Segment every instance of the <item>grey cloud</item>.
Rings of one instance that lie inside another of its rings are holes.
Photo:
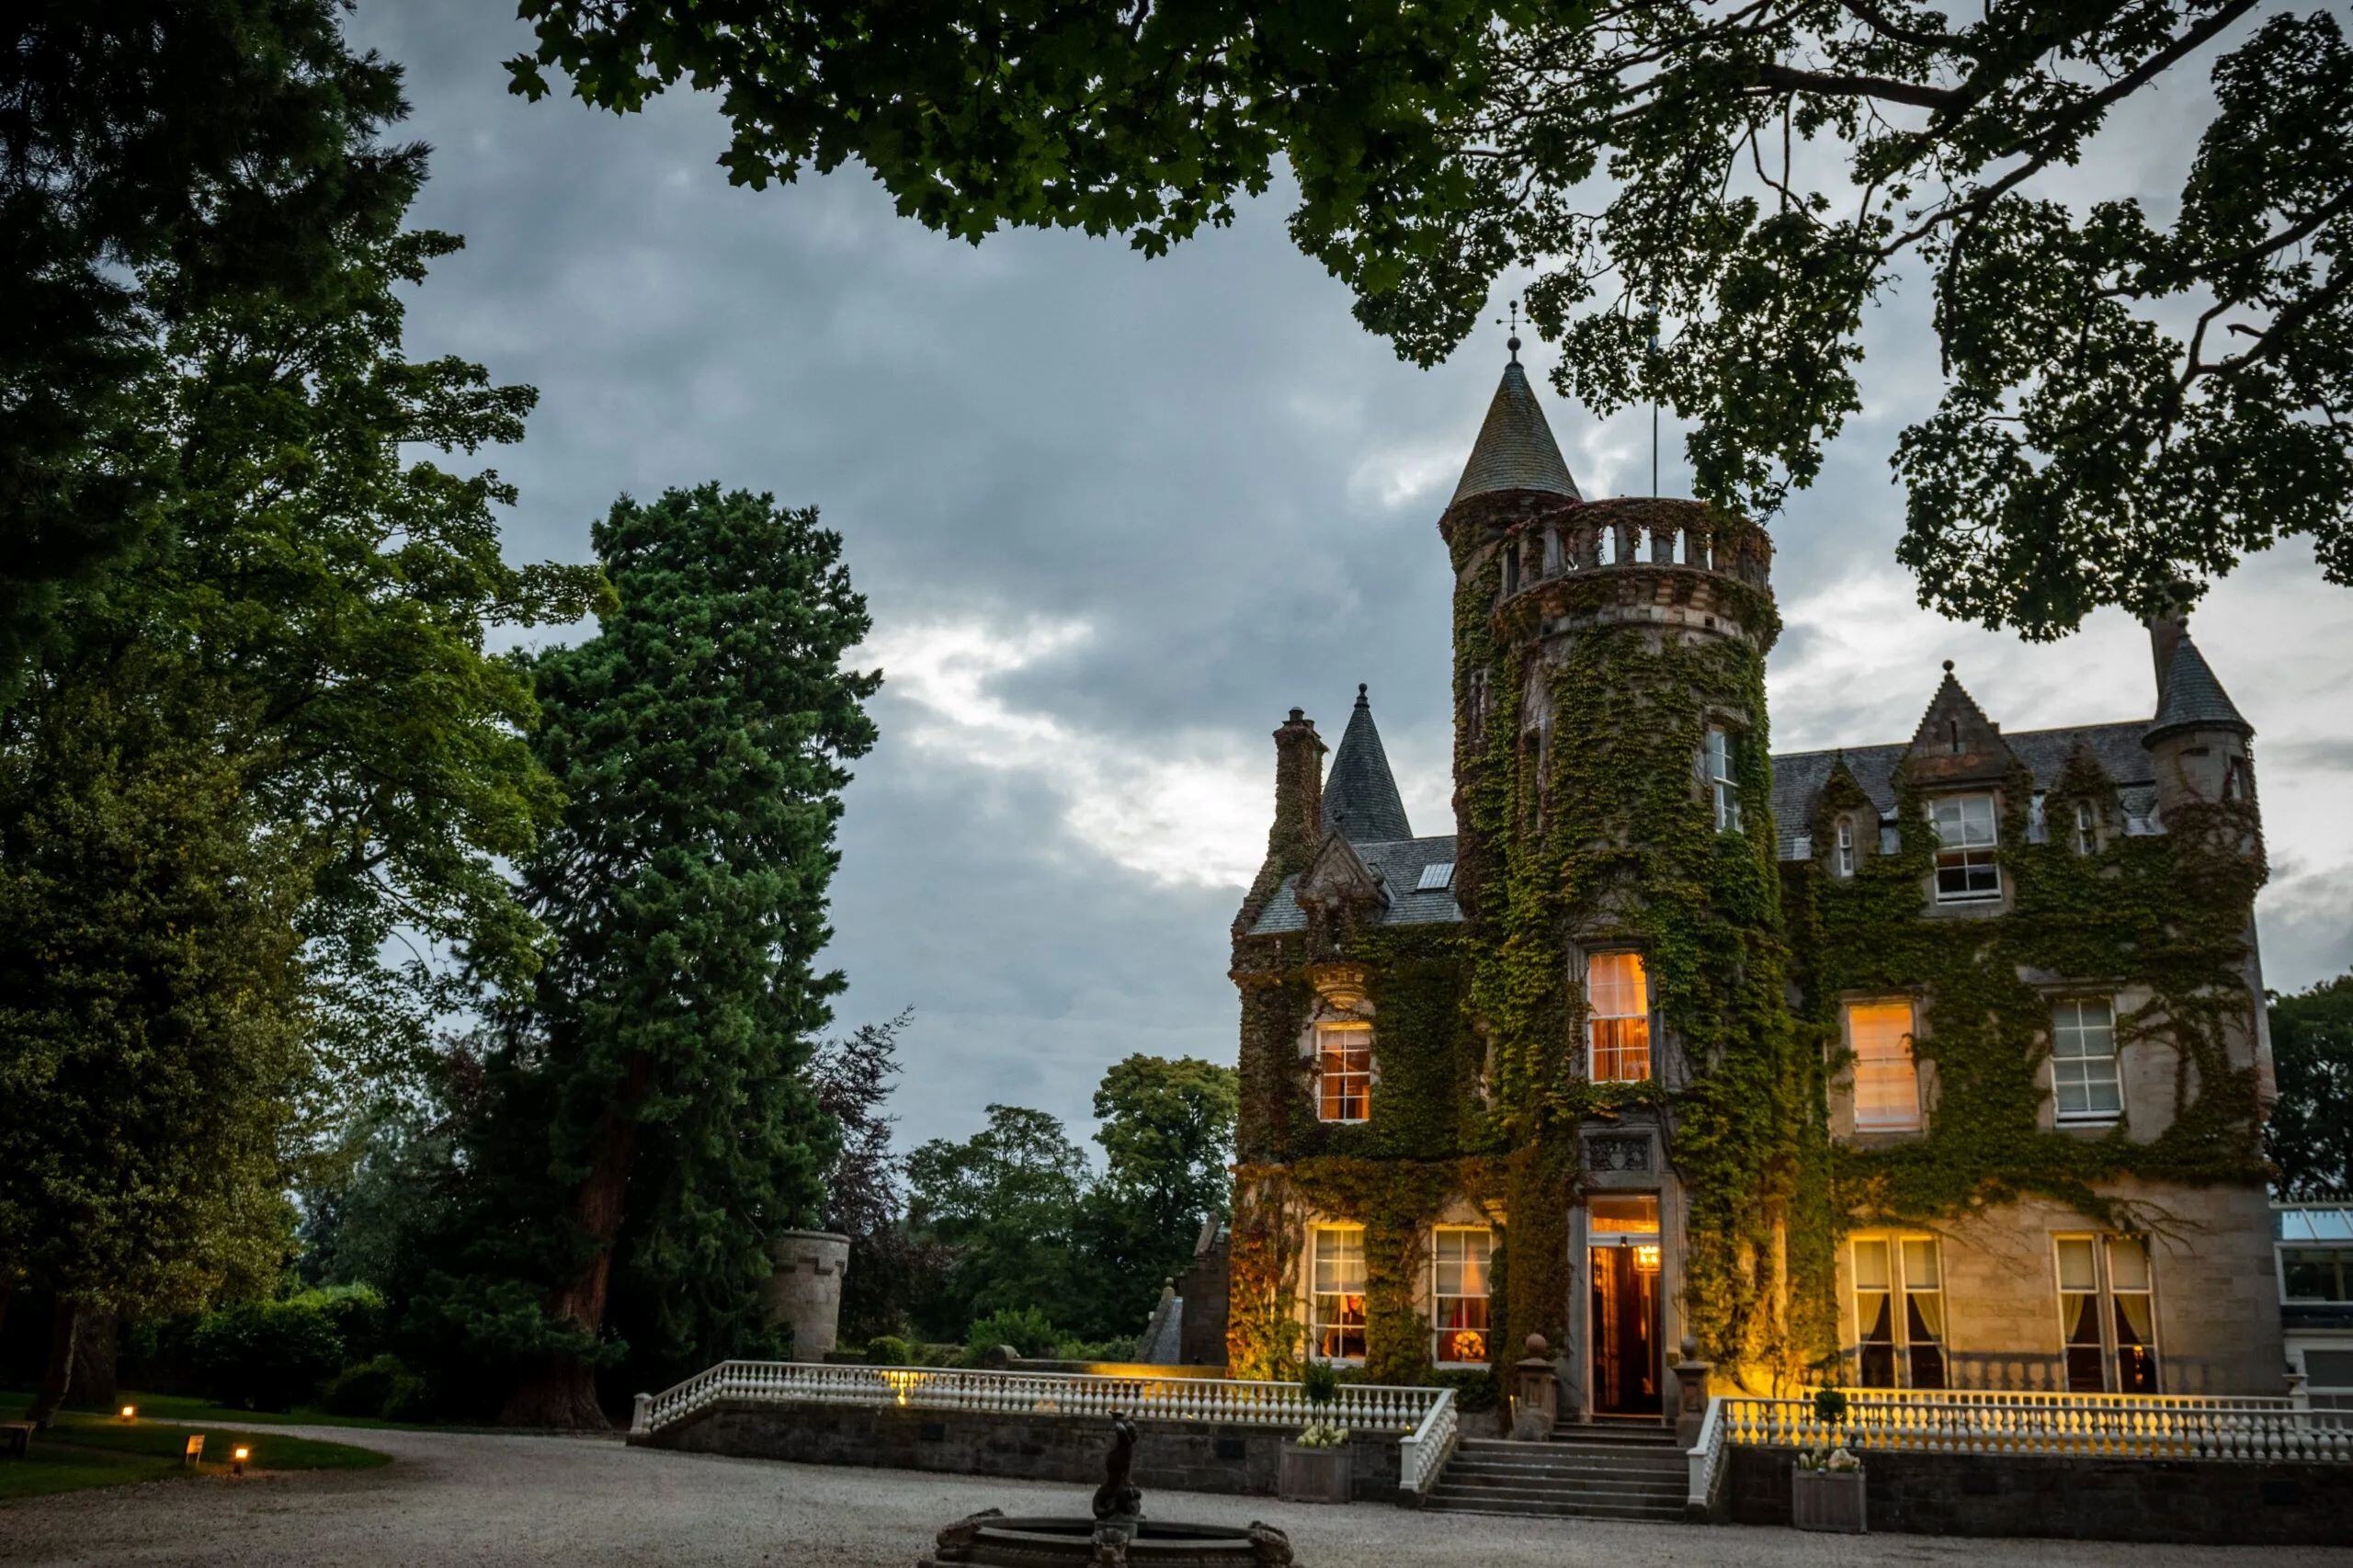
[[[1232,737],[1254,814],[1238,854],[1262,846],[1276,721],[1302,704],[1336,737],[1358,681],[1368,681],[1417,828],[1443,832],[1450,681],[1448,566],[1434,525],[1500,369],[1500,333],[1483,334],[1436,371],[1416,371],[1354,326],[1345,291],[1288,244],[1281,191],[1162,262],[1075,234],[1001,233],[975,250],[897,219],[881,189],[856,170],[763,193],[731,188],[714,165],[725,130],[708,102],[676,94],[630,120],[508,96],[500,62],[529,40],[508,8],[449,0],[363,0],[355,34],[408,66],[414,133],[438,147],[417,219],[468,238],[413,300],[412,349],[464,354],[543,393],[525,444],[492,458],[521,488],[510,552],[579,560],[612,496],[714,478],[823,506],[885,632],[934,621],[1089,623],[1093,638],[990,681],[987,695],[1025,715],[1050,715],[1105,755],[1151,763],[1177,737]],[[925,717],[904,689],[886,688],[876,710],[885,735],[848,793],[831,959],[849,975],[846,1023],[916,1006],[899,1103],[907,1140],[970,1131],[989,1099],[1035,1104],[1083,1126],[1100,1069],[1136,1049],[1231,1057],[1237,1017],[1224,937],[1240,889],[1170,884],[1119,865],[1069,828],[1052,778],[911,744]],[[1865,414],[1830,450],[1821,480],[1776,520],[1778,588],[1794,623],[1774,657],[1776,744],[1787,749],[1907,737],[1947,656],[2006,728],[2132,716],[2151,705],[2139,631],[2117,616],[2053,648],[1930,621],[1891,562],[1904,516],[1885,462],[1894,433],[1934,402],[1937,369],[1916,290],[1870,317]],[[2282,640],[2268,615],[2286,585],[2312,608],[2309,554],[2261,562],[2224,585],[2201,620],[2201,644],[2260,730],[2274,834],[2330,865],[2353,860],[2353,837],[2320,802],[2345,744],[2325,668],[2267,681]],[[2263,911],[2274,983],[2300,983],[2346,957],[2343,906],[2273,890]],[[1632,410],[1603,422],[1552,395],[1547,409],[1568,453],[1620,492],[1648,487],[1649,416]],[[2341,608],[2296,642],[2307,663],[2353,665],[2353,617]],[[1688,478],[1667,420],[1662,487]],[[2140,145],[2116,170],[2162,165]]]

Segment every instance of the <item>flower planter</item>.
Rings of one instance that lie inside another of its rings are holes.
[[[1860,1469],[1840,1471],[1798,1468],[1792,1471],[1792,1525],[1801,1529],[1843,1533],[1867,1533],[1865,1472]]]
[[[1287,1440],[1279,1450],[1278,1493],[1284,1501],[1316,1503],[1346,1503],[1350,1501],[1352,1483],[1352,1451],[1347,1445],[1332,1448],[1303,1448]]]

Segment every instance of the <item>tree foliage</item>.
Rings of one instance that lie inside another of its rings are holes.
[[[870,624],[841,560],[840,537],[817,526],[815,511],[779,509],[770,498],[708,484],[642,504],[623,497],[594,531],[595,546],[619,597],[591,640],[542,653],[534,663],[541,720],[535,745],[567,801],[562,819],[521,863],[522,901],[554,936],[547,965],[493,998],[493,1120],[487,1129],[515,1182],[507,1220],[532,1242],[525,1276],[549,1287],[544,1321],[506,1325],[547,1358],[509,1405],[510,1418],[536,1425],[598,1424],[588,1355],[608,1331],[608,1285],[617,1278],[654,1365],[705,1365],[757,1338],[769,1237],[819,1219],[836,1135],[813,1096],[805,1069],[841,977],[817,969],[847,762],[870,749],[875,733],[861,706],[881,680],[841,665]]]
[[[0,533],[10,544],[0,575],[0,699],[17,689],[27,656],[57,646],[74,593],[168,535],[183,448],[155,418],[150,391],[171,333],[221,309],[268,306],[301,313],[326,309],[343,284],[347,231],[399,213],[422,174],[422,149],[380,145],[371,131],[403,113],[396,70],[343,47],[336,0],[31,0],[0,26],[0,264],[9,279],[0,311]]]
[[[1358,319],[1426,365],[1462,340],[1506,268],[1537,269],[1527,298],[1537,326],[1563,347],[1559,385],[1603,412],[1655,398],[1692,423],[1687,447],[1701,497],[1768,512],[1818,474],[1824,447],[1857,411],[1861,323],[1899,278],[1926,270],[1941,357],[1942,401],[1899,437],[1894,462],[1911,494],[1902,557],[1938,610],[2047,638],[2112,602],[2146,614],[2177,578],[2214,574],[2283,537],[2310,538],[2331,581],[2353,582],[2353,306],[2343,254],[2353,234],[2353,55],[2328,13],[2257,15],[2257,0],[2042,0],[1950,13],[1918,0],[1599,1],[1578,5],[1305,1],[1279,6],[962,0],[910,10],[691,1],[524,0],[537,45],[509,63],[517,91],[540,97],[559,70],[585,102],[628,113],[680,81],[720,93],[734,135],[721,163],[750,186],[862,161],[911,217],[973,242],[1005,223],[1120,233],[1156,255],[1268,187],[1279,156],[1300,186],[1292,237],[1355,291]],[[2068,200],[2071,172],[2122,114],[2148,115],[2155,83],[2210,60],[2215,100],[2167,221],[2128,198]]]
[[[2280,1197],[2300,1199],[2342,1199],[2353,1196],[2353,974],[2347,974],[2291,995],[2272,997],[2269,1014],[2278,1096],[2266,1128],[2267,1151],[2275,1170],[2274,1186]]]
[[[1137,1054],[1107,1069],[1094,1098],[1107,1168],[1097,1176],[1056,1119],[1042,1111],[1002,1105],[989,1106],[987,1126],[963,1142],[934,1139],[910,1155],[908,1223],[915,1235],[947,1249],[945,1278],[938,1298],[911,1303],[930,1331],[961,1339],[972,1320],[996,1312],[1040,1312],[1062,1331],[1097,1339],[1140,1332],[1164,1281],[1189,1264],[1203,1220],[1225,1214],[1237,1092],[1234,1070],[1190,1058],[1169,1060]]]

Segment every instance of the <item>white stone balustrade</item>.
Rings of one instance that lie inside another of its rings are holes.
[[[1817,1417],[1811,1397],[1780,1399],[1734,1394],[1713,1398],[1699,1443],[1689,1451],[1692,1504],[1704,1506],[1726,1445],[1821,1448],[1841,1443],[1855,1452],[1916,1452],[2259,1462],[2353,1462],[2353,1434],[2280,1396],[2119,1395],[2015,1392],[1847,1390],[1847,1415],[1835,1426]]]
[[[1453,1389],[1438,1390],[1438,1396],[1412,1432],[1400,1439],[1400,1491],[1408,1494],[1427,1494],[1453,1453],[1459,1431],[1459,1419]]]
[[[1120,1410],[1138,1419],[1296,1427],[1319,1419],[1356,1431],[1419,1434],[1439,1407],[1452,1412],[1452,1390],[1343,1383],[1332,1405],[1313,1408],[1297,1383],[1099,1374],[750,1361],[724,1361],[660,1393],[640,1399],[631,1431],[640,1435],[658,1432],[719,1403],[762,1404],[831,1403],[985,1413],[1104,1415]]]

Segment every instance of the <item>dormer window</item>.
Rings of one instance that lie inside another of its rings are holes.
[[[1369,1119],[1370,1095],[1372,1079],[1372,1032],[1370,1025],[1359,1023],[1329,1023],[1316,1027],[1317,1091],[1318,1119],[1327,1122],[1361,1123]]]
[[[2048,838],[2046,799],[2044,792],[2036,790],[2030,798],[2028,842],[2035,844],[2046,843]]]
[[[2002,892],[1996,854],[1997,841],[1994,796],[1986,793],[1938,797],[1931,801],[1931,819],[1938,838],[1936,866],[1935,898],[1939,904],[1998,900]]]
[[[2088,856],[2097,852],[2097,829],[2095,811],[2089,801],[2078,801],[2075,807],[2075,850],[2078,855]]]
[[[1711,726],[1706,733],[1705,776],[1711,794],[1717,832],[1742,832],[1742,813],[1735,772],[1737,740],[1733,732]]]
[[[1851,819],[1843,816],[1836,820],[1835,862],[1837,876],[1843,878],[1852,877],[1856,869],[1854,829]]]

